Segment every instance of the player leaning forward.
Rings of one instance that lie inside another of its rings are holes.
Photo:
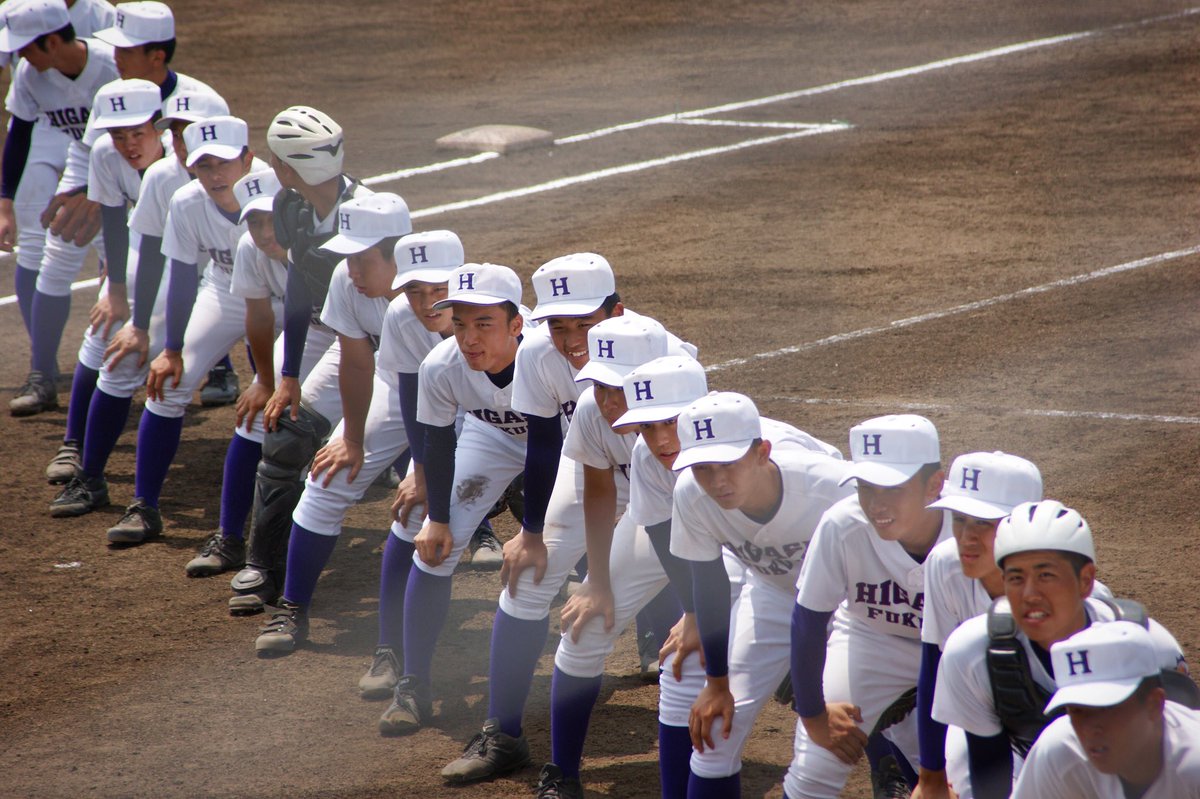
[[[747,396],[721,392],[700,399],[680,413],[677,424],[681,450],[672,467],[680,474],[674,490],[670,552],[691,563],[695,612],[705,658],[707,680],[692,708],[689,720],[693,747],[688,797],[740,796],[741,752],[757,714],[788,670],[790,609],[794,603],[794,589],[809,543],[825,513],[847,494],[848,463],[827,454],[801,450],[774,450],[763,434],[758,410]],[[723,546],[732,550],[747,567],[746,583],[731,612],[727,577],[721,555]]]
[[[1013,752],[1023,755],[1049,722],[1043,711],[1048,696],[1056,687],[1056,668],[1049,654],[1055,644],[1092,625],[1122,618],[1139,619],[1149,631],[1170,693],[1194,692],[1182,652],[1175,638],[1134,603],[1109,603],[1092,597],[1096,574],[1095,551],[1090,527],[1079,513],[1053,500],[1018,505],[997,529],[994,547],[995,558],[1003,573],[1005,596],[994,603],[988,613],[965,622],[949,636],[938,671],[932,714],[937,721],[962,727],[966,733],[971,785],[975,799],[1009,796],[1014,770]]]

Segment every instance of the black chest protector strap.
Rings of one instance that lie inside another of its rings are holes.
[[[987,662],[995,710],[1016,751],[1024,757],[1040,733],[1059,713],[1047,716],[1043,710],[1053,693],[1044,688],[1034,680],[1025,648],[1017,637],[1018,629],[1007,598],[1001,597],[994,601],[988,611],[987,622],[988,639]],[[1144,606],[1132,600],[1102,600],[1114,610],[1115,619],[1132,621],[1148,627],[1148,619]]]
[[[313,206],[298,193],[286,188],[275,196],[273,206],[273,221],[277,243],[289,251],[293,266],[303,278],[311,293],[314,310],[314,318],[319,318],[334,269],[345,257],[319,248],[333,236],[337,228],[336,224],[331,232],[318,234],[314,231]],[[342,203],[353,197],[359,182],[349,177],[347,185],[338,198],[331,213],[336,214]]]

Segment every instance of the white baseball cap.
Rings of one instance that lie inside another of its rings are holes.
[[[1042,500],[1043,484],[1040,472],[1032,462],[1014,455],[996,451],[970,453],[958,456],[953,462],[939,498],[927,507],[955,511],[980,519],[999,519],[1010,514],[1015,505]]]
[[[434,304],[434,308],[439,310],[450,307],[454,303],[461,303],[473,305],[497,305],[509,301],[520,309],[522,286],[520,279],[514,271],[506,266],[487,263],[480,264],[469,263],[452,270],[448,280],[449,297]]]
[[[999,565],[1008,556],[1025,552],[1049,550],[1079,554],[1095,562],[1094,540],[1089,525],[1079,512],[1051,499],[1045,499],[1040,501],[1023,503],[1013,508],[1011,514],[1003,519],[998,526],[993,547],[994,558]]]
[[[445,283],[453,270],[465,263],[464,248],[458,236],[450,230],[434,230],[408,234],[395,244],[394,255],[398,271],[397,277],[393,284],[393,289],[399,289],[410,282]]]
[[[924,465],[941,461],[938,434],[932,422],[918,415],[900,414],[869,419],[851,428],[849,438],[852,463],[847,475],[840,481],[842,485],[853,479],[884,487],[898,486],[913,477]]]
[[[15,53],[41,36],[57,31],[70,24],[69,14],[64,0],[18,0],[6,4],[3,10],[5,25],[0,31],[0,49],[6,52]]]
[[[158,42],[165,42],[175,38],[175,29],[173,15],[167,4],[150,0],[142,0],[138,2],[121,3],[116,6],[113,26],[94,32],[93,37],[117,47],[133,47]]]
[[[150,81],[138,79],[116,80],[104,85],[97,91],[93,101],[92,126],[101,129],[107,129],[140,125],[148,121],[161,110],[161,97],[159,87]]]
[[[365,251],[386,238],[404,236],[412,231],[411,218],[407,204],[400,196],[393,193],[381,192],[347,200],[339,206],[337,234],[320,247],[324,250],[341,255],[350,255]]]
[[[239,158],[248,145],[248,127],[245,121],[233,116],[224,115],[212,117],[190,124],[184,131],[184,139],[188,152],[186,167],[193,167],[202,157],[210,155],[223,160]]]
[[[613,427],[633,424],[664,421],[678,416],[687,407],[708,393],[705,369],[693,358],[680,355],[670,355],[655,359],[634,369],[624,377],[623,384],[628,410],[617,421]]]
[[[592,380],[611,387],[621,387],[625,376],[635,368],[651,360],[667,355],[669,348],[668,333],[661,323],[649,317],[631,314],[606,319],[592,326],[587,332],[589,360],[575,378],[576,382]]]
[[[544,264],[533,273],[532,282],[537,298],[537,304],[531,318],[539,320],[554,316],[585,316],[597,310],[609,296],[615,293],[615,280],[611,267],[605,258],[595,253],[575,253],[554,259]]]
[[[1044,710],[1048,713],[1067,704],[1093,707],[1111,707],[1127,700],[1145,678],[1159,675],[1161,671],[1152,638],[1147,629],[1132,621],[1095,623],[1051,647],[1051,656],[1057,689]]]
[[[677,428],[681,449],[672,468],[678,471],[698,463],[729,463],[737,460],[747,453],[753,441],[762,437],[759,412],[750,398],[733,392],[713,392],[689,405],[678,415]]]
[[[248,214],[254,211],[272,211],[275,196],[282,188],[280,183],[273,170],[268,169],[247,174],[234,183],[233,191],[241,209],[239,222],[244,222]]]
[[[178,89],[164,100],[161,107],[162,117],[154,124],[159,131],[168,129],[172,121],[177,120],[195,122],[207,119],[211,117],[228,115],[230,111],[228,104],[220,95],[208,90],[190,90]]]

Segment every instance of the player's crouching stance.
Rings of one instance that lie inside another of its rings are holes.
[[[823,518],[806,555],[792,614],[792,676],[798,720],[792,761],[783,785],[788,799],[831,799],[839,795],[853,766],[868,749],[868,742],[877,731],[891,742],[901,768],[919,762],[915,719],[909,714],[888,729],[883,728],[913,707],[921,657],[919,638],[924,600],[923,564],[932,547],[951,536],[949,513],[925,507],[939,496],[943,480],[937,431],[929,420],[912,414],[874,418],[851,428],[849,442],[855,465],[846,479],[857,481],[857,493],[834,506]],[[832,616],[834,625],[826,643],[827,629]],[[906,710],[897,709],[907,699]]]
[[[1146,629],[1132,622],[1114,622],[1090,627],[1051,647],[1052,663],[1059,687],[1045,708],[1046,714],[1066,709],[1066,716],[1051,723],[1038,739],[1028,755],[1013,794],[1014,799],[1071,799],[1088,796],[1097,799],[1194,799],[1200,796],[1200,713],[1167,699],[1154,642]]]
[[[429,722],[432,715],[432,664],[435,647],[449,607],[453,571],[480,522],[524,465],[527,424],[525,418],[510,407],[513,376],[524,323],[520,310],[522,289],[519,277],[508,267],[491,264],[466,264],[450,274],[448,298],[435,304],[435,308],[452,308],[454,338],[436,345],[420,366],[417,420],[425,426],[424,465],[429,516],[415,537],[408,528],[400,537],[413,543],[415,551],[402,602],[403,624],[403,675],[395,686],[393,702],[378,721],[381,735],[409,734]],[[456,436],[455,425],[459,407],[466,411],[461,434]]]
[[[932,715],[938,721],[966,730],[970,781],[975,799],[1007,797],[1012,789],[1015,753],[1023,756],[1049,722],[1042,709],[1056,685],[1056,672],[1049,656],[1052,646],[1091,625],[1126,618],[1146,622],[1171,696],[1194,693],[1182,651],[1174,638],[1135,603],[1105,602],[1091,597],[1096,576],[1095,551],[1090,527],[1079,513],[1053,500],[1018,505],[998,526],[994,548],[996,560],[1003,572],[1005,597],[995,600],[987,614],[968,620],[949,636],[938,671]]]
[[[681,450],[672,467],[681,474],[674,490],[670,553],[691,562],[695,613],[705,659],[707,680],[690,712],[689,725],[693,747],[688,797],[739,797],[741,753],[759,711],[787,672],[789,664],[789,615],[806,550],[824,513],[847,495],[847,463],[826,454],[802,450],[775,451],[763,437],[759,413],[749,398],[735,393],[714,393],[695,402],[678,416]],[[731,612],[726,573],[721,556],[722,546],[732,549],[747,567],[746,583]]]

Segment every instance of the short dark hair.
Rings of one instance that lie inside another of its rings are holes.
[[[394,251],[397,243],[402,237],[398,236],[384,238],[374,245],[375,249],[379,250],[384,259],[388,261],[395,261],[395,255]]]
[[[603,301],[601,308],[605,313],[606,317],[611,317],[615,310],[616,306],[621,301],[618,293],[614,292]]]
[[[173,57],[176,46],[176,40],[172,38],[164,41],[146,43],[142,45],[143,52],[148,55],[154,50],[162,50],[164,53],[164,63],[169,64]]]
[[[57,30],[46,33],[39,36],[34,40],[34,44],[43,52],[47,51],[46,42],[48,38],[53,35],[57,35],[65,43],[73,42],[76,38],[76,34],[72,24],[68,24]]]
[[[940,462],[926,463],[918,470],[917,475],[921,477],[922,482],[926,482],[935,474],[943,468]]]
[[[501,302],[501,307],[505,312],[507,321],[511,322],[520,312],[520,311],[517,305],[510,301]]]
[[[1083,567],[1094,562],[1086,556],[1079,553],[1067,551],[1060,551],[1060,553],[1069,563],[1076,577],[1080,577]]]

